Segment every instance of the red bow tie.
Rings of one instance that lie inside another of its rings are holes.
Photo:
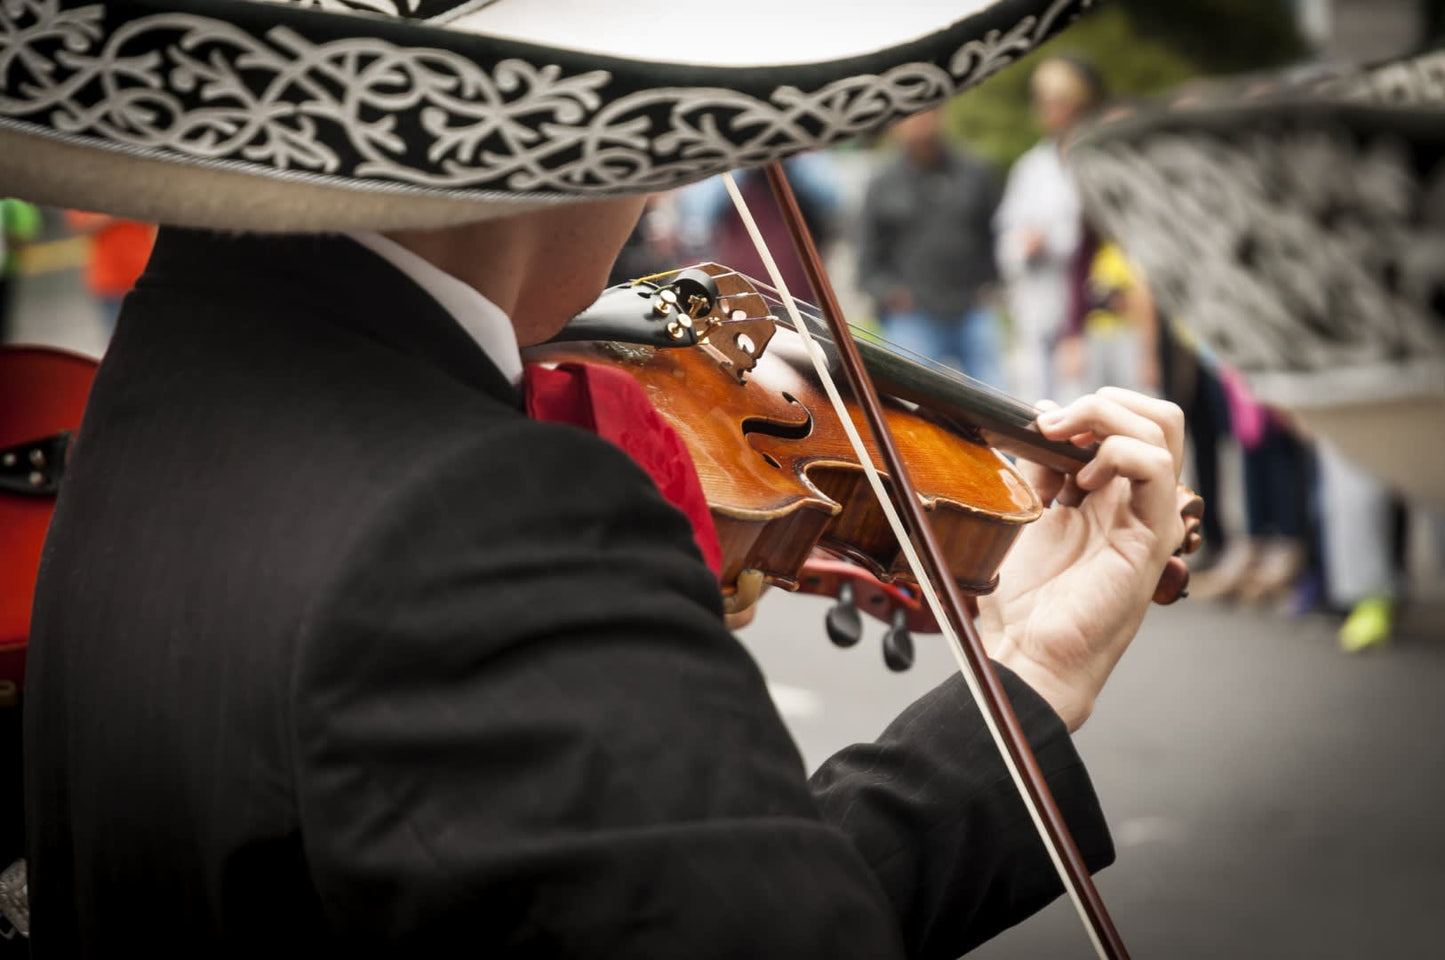
[[[698,549],[716,576],[721,573],[721,551],[717,533],[692,458],[675,430],[660,416],[637,381],[622,372],[593,364],[565,363],[553,368],[528,363],[523,371],[527,415],[533,419],[570,424],[593,432],[627,452],[650,476],[664,497],[690,520]]]

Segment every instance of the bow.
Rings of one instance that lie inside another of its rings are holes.
[[[804,343],[820,379],[857,454],[861,466],[918,581],[921,592],[947,640],[960,670],[1056,869],[1101,959],[1118,960],[1129,956],[1042,773],[984,647],[971,612],[951,575],[885,417],[879,397],[867,373],[782,166],[775,162],[765,167],[766,177],[778,203],[849,382],[894,485],[891,497],[848,412],[821,349],[813,338],[730,173],[724,175],[725,185],[776,289]]]

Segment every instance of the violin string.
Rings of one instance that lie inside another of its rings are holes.
[[[953,383],[1009,403],[1026,406],[1033,410],[1038,408],[996,386],[974,378],[954,368],[904,347],[869,329],[850,323],[849,328],[853,333]],[[737,277],[753,285],[766,304],[781,307],[785,305],[775,286],[736,270],[713,275],[715,279]],[[812,331],[816,338],[823,327],[823,321],[816,306],[806,301],[794,299],[800,312],[807,320],[812,321]],[[785,309],[777,320],[789,328],[795,325],[787,318]],[[829,343],[831,338],[825,334],[820,338]]]
[[[986,702],[981,681],[964,655],[962,645],[924,568],[915,546],[883,484],[881,476],[828,369],[826,357],[804,322],[796,302],[789,294],[784,280],[731,174],[724,172],[722,176],[725,187],[773,282],[782,295],[782,303],[791,317],[863,471],[955,659],[958,669],[976,704],[995,745],[1028,812],[1055,868],[1101,960],[1108,960],[1108,954],[1090,918],[1077,888],[1007,745],[1001,729],[990,710],[982,708]]]
[[[955,382],[990,394],[998,398],[1017,403],[1023,402],[994,385],[976,379],[934,359],[908,349],[867,328],[849,323],[850,331],[894,353]],[[720,272],[709,274],[714,280],[738,278],[752,286],[764,302],[777,307],[785,306],[777,288],[765,281],[735,269],[725,268]],[[812,323],[814,336],[830,343],[830,336],[825,333],[821,315],[817,307],[808,301],[794,298],[794,302],[803,316]],[[629,281],[632,285],[649,282],[676,275],[685,267],[656,273]],[[784,310],[784,316],[774,316],[775,320],[790,329],[794,326]],[[718,298],[724,302],[738,295],[723,295]],[[729,317],[717,322],[724,324],[735,322]]]
[[[906,348],[867,328],[850,323],[849,327],[854,335],[886,349],[890,352],[906,359],[915,365],[928,370],[953,383],[1010,403],[1028,405],[1022,401],[996,386],[977,379],[935,359]],[[822,323],[821,316],[804,311],[805,318],[813,322],[815,326]]]

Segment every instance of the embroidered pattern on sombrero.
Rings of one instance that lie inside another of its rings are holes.
[[[1303,372],[1352,368],[1379,386],[1398,386],[1404,366],[1438,362],[1445,353],[1445,236],[1445,168],[1420,167],[1411,153],[1390,135],[1361,136],[1326,124],[1294,127],[1277,117],[1268,130],[1159,130],[1091,145],[1073,152],[1070,165],[1107,233],[1122,238],[1162,306],[1194,328],[1229,361],[1247,372]]]
[[[1313,87],[1316,94],[1360,102],[1403,105],[1445,104],[1445,51],[1433,51],[1416,57],[1329,78]]]
[[[299,6],[344,11],[369,11],[385,13],[397,16],[408,17],[415,14],[419,5],[419,0],[289,0]]]
[[[421,19],[439,23],[450,21],[468,12],[498,1],[494,0],[269,0],[267,1],[342,12],[375,12],[403,18]]]
[[[372,189],[444,191],[456,197],[514,195],[535,199],[655,190],[832,143],[926,107],[986,77],[1034,47],[1095,0],[1057,0],[1044,12],[966,42],[940,62],[901,63],[876,74],[845,76],[810,91],[779,84],[762,96],[718,87],[655,86],[603,69],[566,71],[561,65],[506,56],[486,66],[453,50],[397,44],[381,36],[308,36],[318,18],[293,15],[283,24],[258,14],[253,29],[194,13],[140,11],[125,3],[68,5],[58,0],[4,0],[0,26],[0,124],[72,142],[154,157]]]

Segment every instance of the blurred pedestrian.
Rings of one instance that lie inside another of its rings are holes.
[[[858,249],[860,286],[874,299],[884,339],[916,354],[933,359],[955,358],[964,374],[998,387],[1004,386],[998,316],[990,301],[998,276],[993,254],[992,218],[1000,195],[995,176],[983,159],[949,145],[942,135],[940,111],[934,110],[911,117],[895,126],[890,136],[901,146],[897,157],[879,171],[868,186],[861,217]]]
[[[1154,391],[1160,390],[1157,327],[1152,297],[1116,243],[1092,241],[1081,247],[1077,266],[1083,273],[1077,293],[1080,302],[1066,334],[1056,346],[1056,365],[1061,383],[1060,399],[1071,399],[1107,386]]]
[[[1180,406],[1185,416],[1186,430],[1192,456],[1192,485],[1208,506],[1202,521],[1203,548],[1191,558],[1191,567],[1197,571],[1205,569],[1217,561],[1226,542],[1226,535],[1221,518],[1227,511],[1219,478],[1219,443],[1230,435],[1230,417],[1225,391],[1216,372],[1217,356],[1176,318],[1161,315],[1156,306],[1154,313],[1155,368],[1158,373],[1158,388],[1164,398]]]
[[[1317,447],[1319,467],[1326,595],[1331,606],[1349,612],[1337,636],[1344,652],[1356,652],[1388,642],[1393,629],[1395,607],[1399,592],[1396,558],[1396,506],[1388,488],[1376,477],[1353,463],[1328,440],[1320,439]]]
[[[1069,313],[1078,296],[1074,267],[1083,234],[1081,206],[1075,187],[1063,164],[1062,150],[1069,133],[1101,104],[1105,88],[1095,68],[1074,58],[1053,57],[1042,62],[1030,78],[1030,90],[1036,119],[1045,136],[1013,165],[995,221],[998,264],[1005,283],[1014,337],[1014,392],[1029,401],[1055,393],[1057,385],[1053,370],[1053,348],[1067,328]]]
[[[124,296],[132,289],[149,259],[156,232],[154,225],[100,214],[71,210],[66,212],[67,224],[75,234],[91,237],[91,247],[86,269],[86,286],[100,307],[102,323],[107,333],[113,331]]]
[[[41,226],[41,216],[38,208],[22,200],[7,198],[0,200],[0,343],[6,342],[12,294],[11,281],[16,271],[19,247],[35,238]]]
[[[1282,413],[1256,401],[1240,374],[1222,363],[1217,370],[1228,402],[1232,433],[1242,449],[1247,536],[1230,538],[1216,565],[1194,577],[1190,590],[1197,598],[1232,598],[1250,602],[1279,602],[1289,598],[1301,576],[1308,572],[1313,543],[1309,508],[1314,468],[1313,449],[1300,438]]]

